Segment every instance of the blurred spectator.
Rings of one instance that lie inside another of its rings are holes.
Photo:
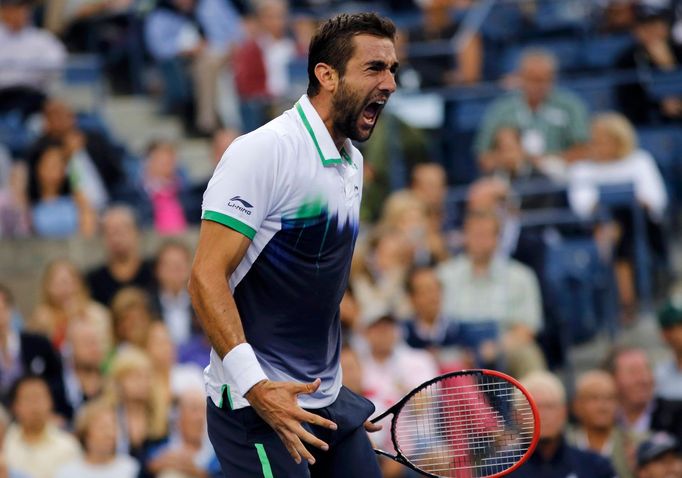
[[[50,32],[31,26],[32,0],[1,0],[0,5],[0,69],[3,73],[0,77],[0,113],[18,111],[23,119],[40,110],[51,81],[55,78],[63,67],[66,59],[66,53],[62,44]]]
[[[13,467],[8,466],[6,458],[3,453],[0,457],[0,477],[5,478],[31,478],[26,475],[17,471]],[[7,431],[11,423],[11,417],[4,407],[0,405],[0,448],[4,450],[4,443]]]
[[[55,408],[58,413],[64,416],[68,416],[69,408],[66,402],[63,379],[63,372],[62,363],[58,353],[44,336],[25,332],[16,332],[11,328],[12,312],[14,304],[12,294],[6,286],[0,284],[0,396],[6,397],[15,381],[24,375],[34,375],[42,377],[49,386]]]
[[[600,13],[600,30],[610,33],[617,33],[629,31],[635,22],[635,17],[634,8],[635,0],[605,0],[602,11]]]
[[[55,478],[137,478],[139,469],[139,465],[133,458],[123,453],[117,452],[117,420],[116,411],[112,404],[104,399],[87,403],[79,411],[75,424],[75,433],[83,448],[83,456],[73,461],[56,468]]]
[[[52,421],[53,404],[47,383],[40,377],[25,374],[14,384],[10,399],[12,411],[17,423],[10,426],[6,436],[3,450],[9,466],[34,478],[53,478],[58,467],[79,457],[80,448],[76,439],[71,435],[59,429]]]
[[[147,467],[158,478],[217,478],[223,476],[213,448],[208,440],[206,429],[206,396],[202,386],[189,388],[181,393],[178,398],[177,413],[177,420],[168,443],[151,452],[151,457]]]
[[[411,243],[404,233],[397,229],[376,227],[372,232],[366,243],[355,251],[351,272],[350,282],[362,316],[378,315],[387,310],[391,311],[399,317],[408,317],[411,312],[409,301],[404,289],[404,283],[407,272],[412,264],[413,251]]]
[[[479,165],[482,172],[488,173],[504,161],[493,148],[496,132],[503,127],[512,127],[521,132],[521,143],[526,154],[541,170],[547,157],[558,156],[568,162],[584,157],[585,144],[589,138],[587,119],[587,110],[581,99],[567,91],[555,86],[557,61],[553,54],[540,50],[533,49],[525,51],[521,58],[518,71],[520,90],[497,100],[487,109],[482,123],[475,140],[475,149],[478,155]]]
[[[164,79],[166,109],[170,112],[181,114],[189,133],[210,134],[218,127],[216,93],[218,76],[224,60],[224,53],[212,51],[205,37],[205,33],[196,16],[196,0],[160,0],[145,20],[145,39],[148,50],[160,69]]]
[[[564,434],[568,414],[566,402],[566,393],[563,385],[555,375],[544,371],[536,371],[523,378],[521,382],[534,399],[539,412],[540,424],[540,440],[536,449],[530,459],[514,472],[514,476],[520,478],[546,478],[569,477],[613,478],[617,476],[608,460],[593,452],[580,450],[571,446],[565,441]]]
[[[114,339],[114,345],[119,350],[128,346],[135,346],[142,349],[146,347],[149,330],[153,320],[155,319],[148,294],[142,289],[135,287],[125,287],[117,292],[111,303],[111,308]]]
[[[156,320],[150,327],[146,347],[147,354],[152,362],[154,374],[153,380],[155,392],[159,398],[160,406],[165,407],[165,412],[167,416],[173,400],[186,389],[193,386],[202,388],[204,384],[201,368],[194,364],[177,364],[176,347],[172,340],[166,325],[162,322]]]
[[[434,162],[417,163],[412,170],[411,176],[410,191],[420,200],[426,205],[426,212],[428,228],[430,237],[435,234],[445,234],[444,228],[453,226],[455,212],[450,208],[446,208],[445,202],[447,194],[447,179],[445,170],[442,165]],[[442,240],[446,242],[443,247],[447,246],[447,238],[443,235]],[[441,259],[447,258],[444,255]]]
[[[71,324],[67,332],[67,352],[64,358],[64,380],[68,402],[72,410],[76,411],[85,403],[99,396],[103,390],[105,378],[103,372],[104,363],[109,348],[105,346],[106,342],[99,329],[92,323],[79,321]]]
[[[654,159],[648,152],[636,148],[636,134],[633,127],[625,117],[617,113],[603,113],[595,117],[592,124],[592,139],[589,151],[589,161],[577,162],[571,166],[568,196],[571,207],[578,215],[585,217],[595,212],[599,205],[599,186],[614,184],[632,183],[638,204],[642,205],[646,213],[647,235],[651,249],[660,257],[666,257],[666,249],[662,223],[668,200],[665,185]],[[627,208],[611,210],[620,232],[616,240],[615,253],[616,258],[615,267],[621,304],[624,314],[634,315],[636,299],[633,265],[634,257],[634,247],[633,238],[635,233],[631,209]]]
[[[28,196],[28,179],[27,168],[25,164],[18,162],[11,165],[8,160],[7,174],[7,178],[2,178],[2,182],[0,182],[0,238],[9,238],[24,237],[30,235],[30,220]],[[0,156],[4,155],[4,148],[0,144]]]
[[[494,134],[494,135],[489,173],[510,181],[516,181],[537,178],[542,178],[546,175],[534,164],[533,159],[524,149],[522,141],[521,131],[514,127],[508,127],[500,126]]]
[[[98,210],[103,209],[124,179],[122,167],[123,157],[122,149],[113,144],[105,135],[99,132],[85,130],[79,127],[74,113],[71,107],[61,100],[52,98],[46,102],[43,109],[44,126],[42,134],[31,147],[28,155],[29,163],[33,166],[45,149],[54,144],[63,145],[67,159],[69,181],[72,188],[82,191],[93,207]]]
[[[411,57],[407,59],[408,65],[412,67],[418,75],[420,88],[427,88],[440,87],[448,85],[469,84],[476,83],[481,79],[483,63],[483,46],[481,36],[472,31],[470,36],[461,48],[457,49],[453,42],[452,53],[435,55]],[[422,44],[428,42],[451,41],[461,33],[462,26],[459,21],[453,20],[451,0],[426,0],[419,2],[423,19],[420,25],[416,25],[407,32],[408,39],[410,44]]]
[[[142,467],[148,451],[166,437],[168,425],[168,416],[164,414],[167,410],[163,407],[157,406],[163,401],[153,386],[153,369],[149,357],[141,350],[136,347],[128,347],[119,351],[111,364],[109,382],[106,387],[105,396],[116,406],[117,422],[117,452],[131,455]]]
[[[439,266],[439,275],[443,285],[445,314],[460,321],[472,322],[491,321],[496,322],[500,328],[502,349],[510,373],[515,376],[522,376],[528,372],[544,368],[545,360],[534,339],[542,325],[542,305],[538,282],[532,270],[517,261],[496,255],[500,223],[493,212],[468,214],[464,227],[465,252]]]
[[[494,323],[484,324],[478,330],[443,314],[442,309],[442,287],[435,269],[428,267],[416,267],[409,272],[406,283],[414,314],[412,318],[404,323],[406,341],[409,346],[420,349],[428,349],[434,356],[442,368],[449,370],[457,368],[470,368],[476,365],[493,364],[496,358],[497,327]]]
[[[397,229],[402,232],[409,241],[414,254],[414,262],[420,265],[425,265],[439,262],[447,258],[448,254],[440,228],[433,228],[428,215],[428,205],[409,190],[400,190],[391,194],[385,202],[379,224],[380,227]]]
[[[93,299],[105,305],[109,305],[111,300],[118,290],[126,286],[133,285],[148,290],[154,283],[152,265],[140,256],[140,233],[137,226],[134,212],[128,207],[118,206],[107,209],[102,218],[102,229],[106,254],[106,264],[92,270],[87,275],[87,280]]]
[[[354,333],[357,329],[359,325],[361,311],[358,303],[355,297],[352,287],[349,285],[344,293],[339,306],[339,318],[341,323],[342,333],[342,340],[348,342],[353,339]]]
[[[193,335],[202,333],[195,320],[192,306],[187,289],[192,257],[190,249],[184,244],[178,241],[169,241],[162,244],[157,253],[155,272],[157,286],[152,297],[161,318],[168,328],[174,343],[179,346],[185,344]]]
[[[219,163],[223,155],[232,142],[240,136],[240,132],[238,130],[227,128],[223,128],[215,131],[212,140],[212,158],[213,162],[212,165],[215,166]]]
[[[184,191],[188,189],[186,181],[181,172],[178,163],[176,148],[172,143],[165,141],[154,141],[148,146],[147,151],[143,185],[152,206],[154,221],[154,225],[156,232],[162,235],[172,235],[184,232],[187,227],[187,222],[181,201],[181,197]]]
[[[659,102],[649,96],[640,79],[643,74],[648,74],[652,71],[665,71],[677,69],[682,65],[682,48],[674,43],[671,34],[670,25],[671,15],[667,6],[654,5],[643,2],[639,2],[636,6],[636,22],[632,31],[636,43],[617,60],[617,67],[621,69],[635,70],[639,72],[637,83],[622,84],[618,89],[618,95],[619,109],[636,125],[653,123],[659,120],[668,121],[682,121],[682,94],[665,98]]]
[[[656,392],[657,396],[667,399],[682,400],[682,287],[678,285],[677,288],[663,307],[659,312],[658,318],[664,340],[671,350],[673,354],[673,359],[662,364],[656,369],[656,381],[657,387]]]
[[[682,453],[678,441],[673,437],[664,433],[657,433],[639,446],[636,456],[637,464],[637,478],[682,478]]]
[[[35,166],[35,178],[30,185],[35,187],[30,190],[32,203],[32,226],[35,233],[39,236],[47,238],[67,238],[79,233],[86,237],[90,237],[95,233],[97,225],[95,212],[85,194],[79,189],[70,186],[67,176],[67,159],[61,146],[55,144],[44,149],[41,153]]]
[[[64,0],[52,3],[61,3],[63,7],[57,9],[62,11],[53,12],[52,29],[61,33],[65,43],[70,51],[79,52],[91,52],[98,47],[98,43],[113,35],[119,15],[127,12],[135,0]]]
[[[359,350],[362,366],[364,396],[373,402],[378,412],[384,411],[415,387],[437,375],[439,367],[429,353],[411,348],[402,342],[399,325],[391,314],[364,318],[364,337],[367,345],[366,350]],[[394,450],[387,429],[373,434],[372,438],[381,450]],[[403,476],[402,465],[397,465],[386,459],[382,464],[385,477]]]
[[[611,352],[606,361],[606,368],[613,376],[616,384],[619,407],[617,418],[620,425],[625,429],[638,435],[643,435],[650,430],[651,417],[654,407],[654,375],[650,361],[645,350],[638,347],[616,347]]]
[[[585,372],[577,379],[575,396],[573,402],[573,411],[577,421],[577,425],[568,436],[572,445],[580,449],[593,451],[609,459],[617,472],[619,478],[634,478],[634,464],[631,459],[635,451],[637,438],[616,424],[616,417],[618,400],[616,383],[612,376],[605,371],[597,370],[590,370]]]
[[[72,262],[67,259],[58,259],[49,263],[43,273],[41,288],[40,300],[26,326],[27,330],[42,334],[49,338],[57,349],[62,349],[66,338],[66,334],[70,324],[77,322],[87,322],[94,325],[103,339],[106,348],[111,342],[111,319],[108,310],[100,304],[92,300],[86,287],[81,273]]]
[[[343,344],[341,349],[340,364],[342,369],[343,385],[355,393],[360,395],[364,395],[362,365],[359,356],[351,346],[347,344]]]
[[[252,131],[267,121],[269,104],[273,101],[281,100],[290,90],[290,81],[288,67],[289,63],[296,55],[296,44],[288,34],[289,14],[287,0],[262,0],[255,3],[255,15],[252,35],[236,50],[234,59],[236,87],[241,100],[243,125],[244,132]]]

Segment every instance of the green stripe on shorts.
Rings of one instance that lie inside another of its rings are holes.
[[[263,444],[257,442],[255,445],[262,468],[264,478],[274,478],[268,458],[264,448]]]

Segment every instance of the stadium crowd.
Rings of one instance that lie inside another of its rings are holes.
[[[34,270],[36,290],[15,290],[12,276],[0,276],[0,478],[222,477],[206,433],[202,369],[208,364],[210,347],[195,316],[186,287],[206,180],[193,181],[178,157],[181,138],[156,138],[141,152],[120,141],[97,112],[75,111],[57,87],[75,54],[96,56],[113,103],[120,95],[146,95],[158,102],[159,115],[177,116],[187,137],[208,138],[216,165],[230,143],[291,106],[307,80],[305,51],[319,19],[342,10],[379,10],[395,20],[401,31],[396,45],[401,59],[396,103],[430,111],[433,96],[442,109],[439,124],[425,127],[398,107],[386,110],[371,140],[361,146],[365,157],[362,226],[340,314],[344,340],[341,355],[345,386],[369,398],[381,412],[426,379],[460,368],[494,368],[520,378],[536,399],[542,422],[540,447],[512,477],[682,478],[682,285],[674,283],[680,266],[674,262],[682,181],[682,0],[500,0],[488,11],[484,0],[397,0],[349,2],[311,0],[171,0],[0,0],[0,248],[86,238],[104,251],[105,262],[86,271],[75,256],[58,258]],[[621,334],[651,319],[653,309],[668,354],[656,364],[641,343],[622,343]],[[606,337],[609,344],[587,370],[571,374],[570,348]],[[389,460],[381,462],[386,477],[413,476],[404,466]],[[378,448],[392,449],[387,429],[371,436]],[[143,255],[143,237],[161,238],[153,255]],[[29,295],[27,311],[16,306],[18,293]]]

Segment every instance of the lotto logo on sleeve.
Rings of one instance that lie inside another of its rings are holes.
[[[231,198],[228,203],[228,207],[234,208],[243,213],[247,215],[251,215],[252,211],[253,205],[248,202],[238,195]]]

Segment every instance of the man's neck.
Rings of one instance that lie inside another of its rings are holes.
[[[538,452],[544,461],[548,461],[552,460],[557,453],[561,444],[562,439],[561,436],[548,439],[541,439],[539,443],[537,448]]]
[[[340,152],[347,138],[334,128],[334,121],[332,115],[332,105],[331,98],[329,98],[327,94],[320,92],[319,94],[309,99],[312,105],[322,120],[326,128],[331,136],[334,144]]]
[[[93,452],[85,454],[85,461],[90,464],[97,465],[104,465],[113,462],[115,458],[115,454],[104,454]]]
[[[633,404],[623,404],[622,409],[623,415],[628,425],[631,426],[635,424],[640,418],[646,410],[648,406],[648,403],[641,404],[637,403]]]
[[[599,428],[583,428],[588,445],[590,449],[598,453],[601,453],[610,438],[612,430],[609,428],[605,429]]]
[[[372,350],[371,351],[372,358],[379,363],[383,363],[387,361],[391,356],[393,354]]]
[[[121,280],[129,280],[134,276],[141,262],[141,260],[137,253],[130,253],[130,254],[111,257],[108,262],[110,271],[115,278]]]
[[[487,274],[490,268],[490,265],[492,261],[492,257],[479,258],[475,258],[471,257],[471,263],[473,272],[475,276],[479,276]]]

